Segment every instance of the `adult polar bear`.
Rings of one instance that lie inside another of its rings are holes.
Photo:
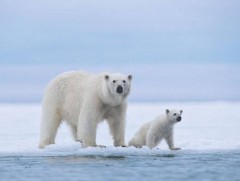
[[[96,132],[98,123],[106,119],[109,125],[110,131],[113,137],[114,142],[114,146],[125,146],[125,122],[127,103],[127,98],[130,92],[132,75],[126,75],[117,73],[109,74],[111,73],[92,74],[85,72],[79,72],[69,72],[61,74],[52,80],[46,88],[42,104],[42,115],[39,148],[43,148],[47,145],[54,144],[57,131],[62,121],[65,120],[71,129],[74,140],[82,142],[82,147],[90,147],[88,146],[96,147]]]

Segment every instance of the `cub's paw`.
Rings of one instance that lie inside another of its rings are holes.
[[[171,150],[180,150],[182,148],[171,148]]]
[[[102,145],[97,145],[96,147],[102,148],[106,148],[106,146]]]
[[[129,147],[127,145],[123,145],[120,147],[125,147],[123,148]]]

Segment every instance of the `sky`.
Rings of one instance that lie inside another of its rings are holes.
[[[85,1],[77,0],[0,0],[0,102],[23,101],[41,101],[43,91],[47,84],[53,77],[62,72],[82,69],[95,72],[107,71],[129,73],[133,74],[133,86],[130,100],[136,101],[240,101],[240,34],[240,2],[236,0],[181,0],[162,1],[150,0],[113,1],[107,0],[100,1],[94,0]]]

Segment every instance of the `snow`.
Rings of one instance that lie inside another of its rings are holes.
[[[137,149],[133,147],[124,148],[120,147],[113,147],[111,135],[109,133],[108,127],[105,122],[101,123],[98,128],[97,139],[97,144],[106,145],[108,148],[81,148],[80,144],[73,141],[71,137],[70,131],[66,124],[62,124],[61,128],[59,129],[55,145],[51,145],[42,150],[38,148],[39,130],[40,124],[41,108],[40,104],[0,104],[0,156],[54,156],[81,155],[86,156],[90,155],[109,156],[134,155],[154,155],[163,154],[170,155],[185,151],[190,152],[221,150],[231,150],[240,149],[240,136],[239,132],[240,128],[240,116],[239,112],[240,108],[240,103],[236,102],[185,102],[180,103],[129,103],[128,107],[126,133],[126,142],[128,142],[135,132],[144,122],[152,120],[156,115],[164,113],[166,108],[173,109],[183,109],[183,120],[175,126],[175,145],[183,149],[178,152],[169,151],[165,142],[161,142],[157,149],[151,150],[145,147],[141,149]]]

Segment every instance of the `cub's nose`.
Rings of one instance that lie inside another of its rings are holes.
[[[181,117],[180,115],[177,119],[178,123],[179,122],[181,121]]]
[[[121,94],[122,92],[123,94],[123,87],[119,85],[117,88],[117,93]]]

